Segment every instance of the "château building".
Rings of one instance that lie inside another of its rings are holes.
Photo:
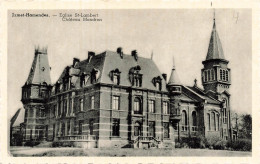
[[[181,82],[174,64],[170,77],[161,73],[153,60],[139,56],[136,50],[132,51],[130,55],[123,53],[123,49],[119,48],[115,51],[108,51],[98,54],[90,51],[86,60],[73,59],[73,63],[65,68],[56,82],[52,85],[50,75],[50,67],[48,61],[47,48],[36,48],[34,58],[28,79],[22,88],[22,100],[25,110],[25,116],[22,131],[24,144],[33,142],[48,141],[64,146],[69,144],[86,147],[149,147],[153,146],[162,147],[173,147],[176,141],[184,137],[194,137],[205,136],[206,138],[217,137],[227,140],[231,137],[230,106],[230,97],[229,88],[231,84],[231,71],[228,67],[229,62],[225,58],[220,39],[217,32],[214,19],[213,27],[206,57],[202,63],[204,67],[201,71],[201,76],[203,88],[198,87],[196,79],[193,86],[185,86]]]

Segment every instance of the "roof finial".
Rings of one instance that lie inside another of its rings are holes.
[[[214,9],[213,18],[215,24],[215,7]]]
[[[197,79],[195,78],[194,82],[194,86],[197,86]]]
[[[153,49],[151,55],[151,60],[153,60]]]
[[[171,69],[175,69],[175,64],[174,55],[173,57],[173,68]]]

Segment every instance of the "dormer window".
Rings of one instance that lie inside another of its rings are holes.
[[[141,67],[138,65],[138,66],[131,68],[129,72],[129,79],[132,85],[132,86],[141,87],[142,87],[142,74],[140,74]]]
[[[158,77],[154,77],[152,81],[157,90],[161,91],[162,85],[161,80],[162,82],[162,79],[159,75]]]
[[[100,71],[97,69],[93,68],[93,69],[91,73],[91,84],[96,83],[98,78],[100,74]]]
[[[119,69],[114,69],[116,70],[112,70],[111,73],[111,80],[112,80],[114,84],[119,85],[120,83],[120,75],[121,71],[120,73]]]

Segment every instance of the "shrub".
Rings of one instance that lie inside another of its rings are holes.
[[[248,139],[237,139],[239,140],[232,141],[228,141],[227,146],[231,148],[232,150],[241,151],[251,151],[252,149],[252,140]]]
[[[213,146],[214,149],[219,150],[224,150],[228,147],[226,147],[227,143],[228,142],[224,140],[220,140],[216,142]]]

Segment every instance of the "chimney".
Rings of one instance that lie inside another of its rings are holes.
[[[91,61],[92,57],[96,56],[95,55],[95,52],[89,51],[88,54],[88,60],[87,58],[88,63]]]
[[[75,68],[76,64],[81,61],[77,58],[73,58],[73,68]]]
[[[122,59],[123,57],[123,51],[122,47],[118,47],[117,50],[118,55],[119,54]]]
[[[131,53],[131,55],[135,58],[136,62],[138,59],[138,55],[137,50],[133,50]]]
[[[162,75],[165,81],[167,82],[167,74],[163,73]]]

